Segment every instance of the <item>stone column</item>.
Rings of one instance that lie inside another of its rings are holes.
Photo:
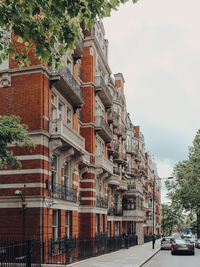
[[[144,244],[144,239],[143,226],[143,222],[137,222],[136,225],[136,234],[138,237],[138,245],[140,245]]]

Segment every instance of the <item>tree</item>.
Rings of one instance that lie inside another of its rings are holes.
[[[196,214],[197,222],[197,231],[198,239],[200,236],[200,130],[198,130],[196,135],[193,141],[193,145],[189,149],[189,155],[187,160],[180,161],[174,168],[174,172],[173,174],[176,179],[172,182],[167,181],[166,184],[169,191],[168,195],[172,202],[177,203],[183,207],[187,211]]]
[[[13,154],[12,151],[8,150],[8,146],[12,144],[16,146],[25,146],[32,147],[33,143],[27,133],[27,126],[24,124],[20,124],[20,118],[16,116],[0,116],[0,169],[10,166],[13,168],[20,168],[21,164]]]
[[[43,62],[51,66],[59,67],[62,61],[63,54],[67,52],[72,53],[74,46],[75,40],[80,37],[81,31],[80,22],[84,23],[87,30],[94,22],[96,17],[102,18],[110,15],[111,11],[117,9],[121,3],[127,2],[129,0],[46,0],[40,1],[36,0],[2,0],[0,3],[0,53],[0,63],[11,54],[13,59],[17,61],[19,65],[30,64],[28,57],[30,51],[34,51],[35,56]],[[11,31],[17,38],[12,39],[12,40],[6,37]],[[19,43],[23,43],[23,48],[18,46]],[[134,4],[137,0],[132,0]]]
[[[183,218],[184,218],[182,211],[180,208],[173,204],[162,204],[162,222],[161,220],[162,231],[164,235],[173,235],[171,234],[175,231],[179,231],[181,226],[183,222]]]

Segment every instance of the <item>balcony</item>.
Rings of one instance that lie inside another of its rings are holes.
[[[130,146],[132,145],[127,145],[126,148],[126,153],[128,154],[135,155],[135,152],[133,147]]]
[[[95,131],[98,132],[98,133],[103,139],[106,143],[109,143],[112,139],[112,131],[109,126],[106,122],[104,118],[102,117],[104,116],[96,116],[95,119]]]
[[[66,144],[68,146],[70,146],[74,148],[78,151],[82,153],[85,149],[85,139],[81,136],[74,130],[71,127],[71,126],[61,119],[50,120],[50,132],[51,138],[57,139],[59,138],[63,140]]]
[[[127,158],[126,154],[122,153],[119,153],[117,157],[113,159],[113,161],[119,164],[126,165],[127,163]]]
[[[136,180],[134,183],[135,184],[128,184],[128,192],[127,190],[126,195],[133,196],[134,196],[138,194],[143,195],[143,187],[141,182]]]
[[[98,155],[100,156],[96,156],[95,159],[95,167],[102,169],[106,172],[110,173],[108,174],[113,174],[113,163],[109,160],[103,155]]]
[[[126,135],[127,131],[125,127],[122,126],[121,129],[122,127],[121,131],[122,129],[122,140],[126,140]]]
[[[75,108],[81,107],[82,106],[84,102],[84,98],[83,91],[78,83],[74,78],[70,71],[66,67],[62,67],[57,71],[52,72],[51,81],[51,82],[56,88],[60,92],[66,97],[73,106]]]
[[[114,158],[118,157],[119,153],[119,145],[116,143],[111,142],[108,146],[108,153],[113,155],[113,159]]]
[[[108,211],[108,216],[123,216],[123,210],[117,207],[113,207],[115,208],[109,208]]]
[[[120,184],[121,176],[116,174],[114,174],[109,178],[108,183],[108,185],[113,186],[119,186]]]
[[[108,208],[108,200],[98,196],[96,196],[96,207],[107,208]]]
[[[136,203],[134,202],[130,203],[123,204],[123,210],[136,210]]]
[[[133,168],[127,167],[125,170],[128,176],[135,177],[137,177],[138,172],[137,169]]]
[[[105,107],[108,108],[110,108],[112,105],[112,96],[104,80],[101,76],[96,76],[95,79],[95,92],[97,93]]]
[[[108,121],[110,122],[114,122],[115,120],[119,121],[119,116],[117,112],[115,111],[109,111],[108,114]]]
[[[65,186],[61,184],[55,183],[53,183],[52,186],[52,197],[55,198],[65,200],[72,202],[76,202],[77,200],[77,191],[75,189],[68,187]]]
[[[138,220],[144,220],[144,211],[137,209],[130,209],[128,210],[123,210],[123,216],[126,217],[134,217],[133,219],[137,221]]]
[[[127,181],[123,180],[120,180],[120,184],[118,190],[123,191],[127,191],[128,189]]]
[[[123,127],[119,126],[115,128],[114,129],[114,134],[115,134],[121,137],[122,135],[122,128]]]
[[[115,94],[113,98],[113,101],[118,102],[116,103],[122,104],[122,98],[120,94]]]
[[[80,163],[78,164],[83,167],[91,165],[90,164],[90,155],[85,149],[84,153],[85,153],[82,157],[82,159]]]
[[[76,39],[75,44],[75,48],[73,53],[73,57],[75,60],[81,58],[84,54],[84,44],[83,40]]]

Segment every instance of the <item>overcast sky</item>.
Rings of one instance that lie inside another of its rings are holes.
[[[191,145],[196,132],[200,127],[199,119],[200,109],[200,77],[199,73],[200,65],[200,0],[140,0],[137,4],[133,5],[131,0],[128,4],[122,5],[118,11],[112,13],[111,17],[104,19],[104,24],[106,33],[106,37],[109,41],[109,63],[113,73],[122,72],[126,81],[125,86],[128,110],[131,115],[134,125],[140,125],[145,138],[146,148],[154,158],[157,163],[159,176],[164,177],[171,176],[172,169],[175,163],[186,158],[188,154],[188,146]]]

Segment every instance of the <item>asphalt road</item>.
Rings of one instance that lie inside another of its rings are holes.
[[[171,255],[171,251],[169,250],[162,250],[152,258],[149,262],[144,265],[144,267],[199,267],[200,265],[200,249],[195,249],[195,254],[194,256],[190,255]]]

